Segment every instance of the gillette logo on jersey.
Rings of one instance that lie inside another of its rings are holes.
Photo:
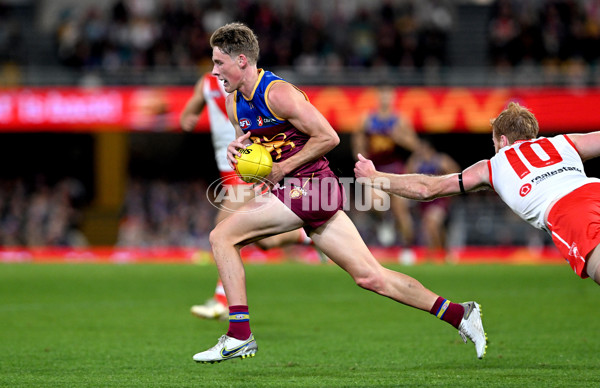
[[[244,133],[251,131],[250,139],[254,142],[262,144],[270,152],[274,162],[279,162],[292,156],[303,148],[310,136],[298,130],[289,122],[272,111],[267,100],[270,90],[274,85],[288,82],[271,72],[260,69],[257,82],[250,96],[243,95],[238,91],[233,92],[235,119]],[[312,163],[301,166],[290,174],[306,174],[318,171],[328,166],[328,160],[322,157]],[[299,89],[292,85],[296,89],[308,100],[306,94]]]

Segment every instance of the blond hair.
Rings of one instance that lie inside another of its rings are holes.
[[[537,138],[539,131],[539,125],[537,120],[533,114],[526,108],[514,102],[510,102],[506,108],[494,119],[491,120],[491,123],[494,136],[499,139],[501,135],[505,136],[511,144],[515,141],[520,140],[527,140]]]
[[[242,23],[234,22],[225,25],[217,29],[212,35],[210,39],[210,44],[212,48],[217,47],[224,53],[232,57],[242,54],[246,56],[250,64],[256,65],[259,57],[259,45],[258,40],[254,32],[249,27]]]

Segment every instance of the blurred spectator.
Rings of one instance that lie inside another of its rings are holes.
[[[428,66],[439,67],[443,65],[448,65],[446,52],[448,36],[453,26],[452,6],[450,1],[446,0],[428,0],[426,1],[419,1],[415,3],[419,7],[417,23],[420,27],[420,37],[417,63],[419,67]]]
[[[515,52],[516,44],[516,40],[520,33],[519,25],[510,0],[500,0],[497,4],[491,20],[489,24],[489,37],[490,53],[491,59],[496,66],[507,66],[515,64],[519,54]]]
[[[427,255],[431,258],[445,258],[447,245],[446,242],[446,225],[452,198],[445,197],[426,202],[417,202],[415,208],[419,215],[415,218],[419,223],[419,229],[418,238],[422,244],[427,247]],[[412,173],[432,175],[443,175],[453,173],[460,172],[460,167],[449,155],[439,152],[426,140],[421,139],[418,146],[408,159],[406,167],[406,173]]]
[[[85,194],[82,183],[74,179],[66,178],[52,186],[41,180],[30,188],[21,180],[0,182],[0,245],[5,246],[82,246],[87,245],[87,241],[79,229],[80,217],[79,209],[84,201]]]
[[[376,21],[366,7],[360,7],[358,11],[348,25],[349,39],[351,43],[350,50],[351,54],[348,65],[352,66],[367,67],[371,65],[373,56],[375,53],[375,32]]]
[[[404,173],[406,159],[418,146],[418,137],[410,120],[399,112],[395,102],[396,92],[394,88],[388,85],[381,85],[377,91],[377,106],[365,113],[361,127],[357,128],[352,135],[352,146],[354,155],[360,154],[371,159],[379,171],[398,174]],[[393,222],[404,247],[408,250],[414,242],[413,222],[409,209],[409,201],[399,196],[390,196],[389,206],[394,218]],[[374,205],[388,196],[377,189],[364,188]],[[393,244],[396,240],[396,233],[389,234],[387,224],[382,222],[382,243]],[[388,212],[375,212],[383,219]]]
[[[5,4],[0,4],[0,61],[12,63],[16,63],[22,60],[23,52],[20,48],[21,40],[21,28],[11,15],[10,8]]]

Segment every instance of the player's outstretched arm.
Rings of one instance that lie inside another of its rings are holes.
[[[584,134],[572,134],[566,135],[574,144],[577,150],[583,161],[598,157],[600,156],[600,131],[593,132]]]
[[[455,195],[461,193],[458,173],[436,176],[421,174],[396,174],[382,173],[376,170],[372,162],[359,154],[357,162],[354,169],[356,177],[362,182],[390,193],[414,200],[427,201],[440,197]],[[482,160],[466,169],[462,174],[463,187],[465,191],[472,191],[489,185],[489,173],[486,159]]]
[[[203,93],[203,87],[204,77],[202,77],[196,84],[194,88],[194,92],[192,96],[187,102],[180,116],[180,125],[183,130],[188,132],[193,130],[196,126],[199,120],[199,116],[204,108],[206,103]]]

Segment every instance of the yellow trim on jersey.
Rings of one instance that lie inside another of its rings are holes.
[[[235,90],[233,96],[233,107],[232,107],[234,115],[234,120],[239,126],[239,122],[237,112],[237,90]]]
[[[269,84],[265,90],[264,97],[266,105],[269,110],[273,115],[275,118],[281,121],[285,121],[285,119],[278,116],[274,113],[270,105],[268,98],[268,94],[270,90],[270,89],[274,84],[279,82],[288,83],[290,83],[284,80],[274,80]],[[305,92],[300,89],[296,86],[292,84],[289,84],[292,86],[297,90],[302,93],[307,101],[309,101],[309,99]]]
[[[264,74],[264,70],[262,68],[257,70],[259,70],[258,80],[257,78],[257,80],[252,91],[250,96],[247,99],[242,93],[242,95],[247,101],[251,101],[252,100],[258,86]]]

